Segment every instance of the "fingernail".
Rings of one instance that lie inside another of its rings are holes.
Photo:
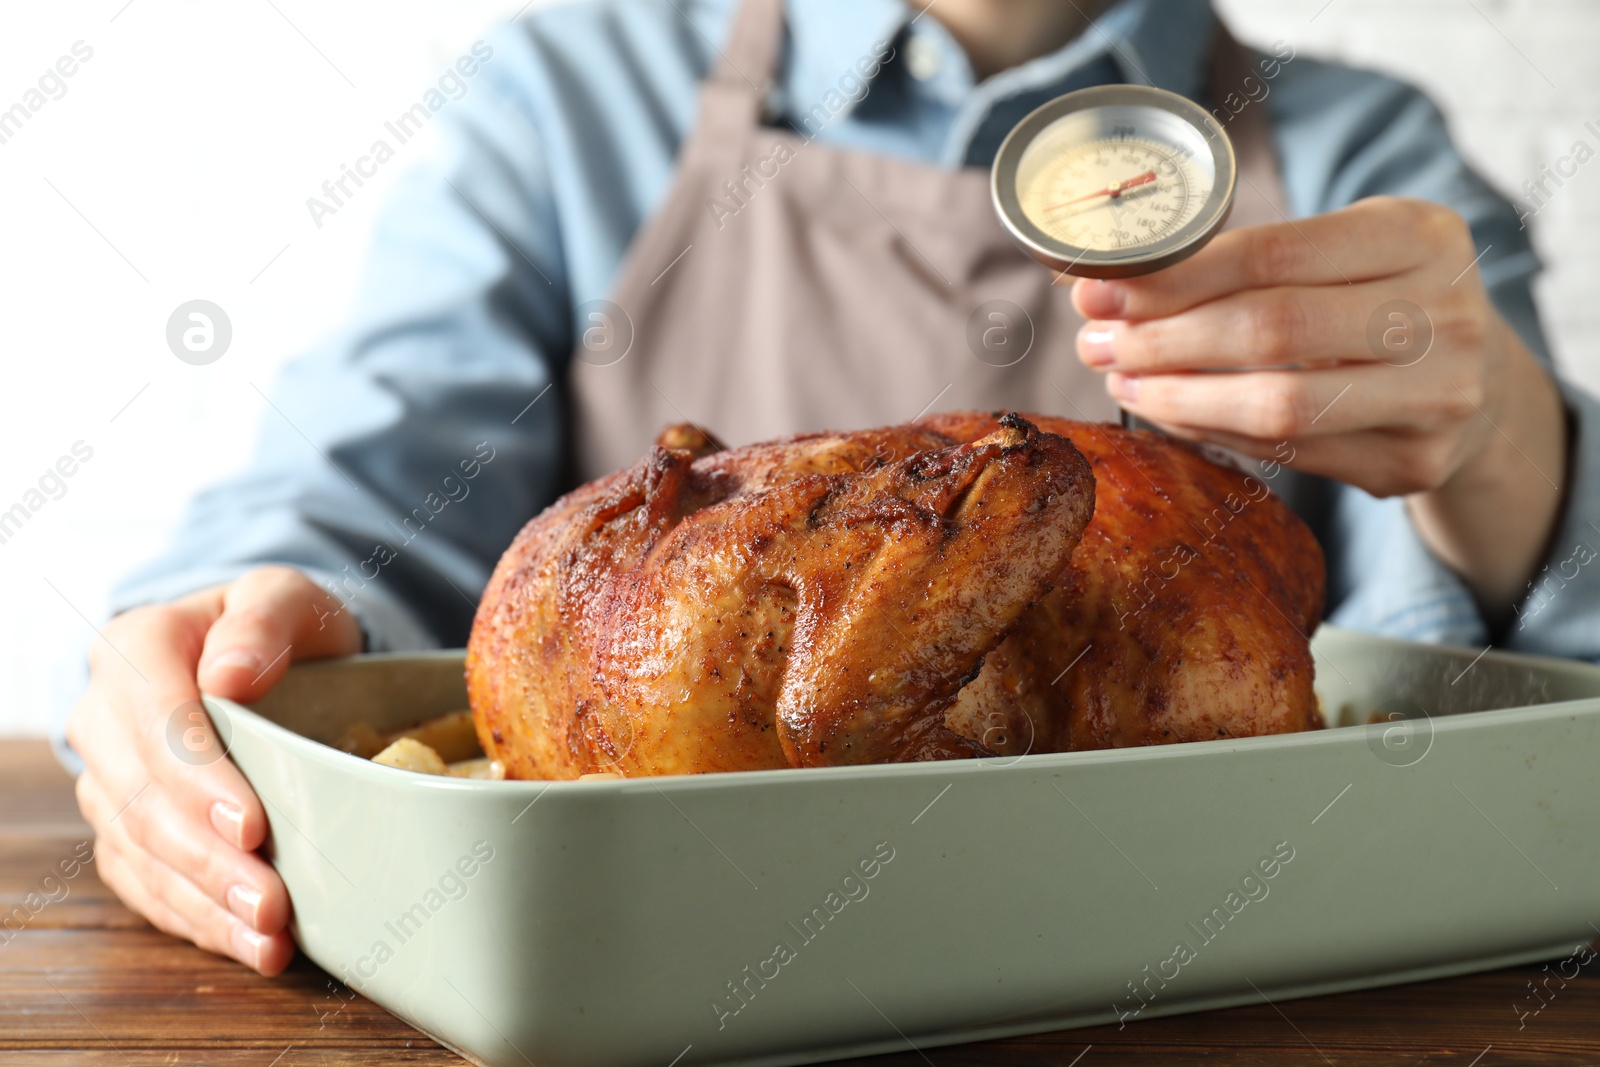
[[[1109,365],[1115,361],[1114,332],[1110,329],[1101,327],[1085,326],[1080,333],[1078,346],[1082,359],[1091,366],[1101,367]]]
[[[258,916],[262,898],[261,894],[253,888],[243,884],[230,887],[227,892],[226,897],[229,909],[253,928],[259,928]]]
[[[260,970],[262,955],[267,944],[267,937],[241,924],[235,924],[231,934],[231,942],[234,954],[240,961],[256,970]]]
[[[1139,389],[1139,377],[1131,376],[1113,372],[1107,376],[1107,389],[1112,396],[1119,400],[1132,403],[1137,400]]]
[[[208,671],[213,669],[232,668],[244,669],[259,673],[264,664],[262,658],[257,653],[241,648],[233,648],[224,650],[206,659],[200,666],[200,671]]]
[[[244,814],[241,808],[228,802],[218,801],[210,807],[210,816],[213,826],[224,839],[237,847],[243,848],[242,835]]]

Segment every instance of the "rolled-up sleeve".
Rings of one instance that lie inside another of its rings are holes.
[[[1600,401],[1575,385],[1560,383],[1567,414],[1570,435],[1565,508],[1551,542],[1551,552],[1531,580],[1505,636],[1505,644],[1512,649],[1600,662]]]
[[[1517,210],[1462,159],[1437,108],[1417,89],[1381,74],[1297,58],[1285,68],[1285,79],[1272,103],[1277,145],[1291,202],[1298,215],[1331,211],[1373,195],[1413,196],[1448,205],[1469,224],[1480,256],[1476,268],[1496,309],[1558,380],[1573,433],[1564,509],[1547,558],[1506,631],[1493,635],[1463,581],[1424,546],[1399,499],[1379,500],[1354,487],[1328,484],[1320,534],[1328,553],[1331,622],[1395,636],[1468,645],[1497,642],[1523,651],[1600,660],[1600,560],[1573,568],[1600,546],[1600,403],[1556,375],[1530,286],[1540,266]],[[1528,477],[1548,476],[1529,467]]]

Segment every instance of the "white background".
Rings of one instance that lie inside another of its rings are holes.
[[[0,341],[5,377],[0,423],[0,511],[11,506],[79,439],[95,452],[51,502],[0,550],[0,733],[42,733],[52,707],[73,698],[83,651],[115,578],[156,551],[189,495],[245,460],[278,364],[335,328],[351,295],[373,217],[393,179],[429,148],[416,139],[318,231],[304,202],[378,136],[382,122],[408,107],[492,22],[518,11],[520,3],[347,0],[325,6],[302,0],[97,0],[88,3],[7,5],[0,15],[0,111],[10,106],[79,39],[95,50],[66,87],[0,149]],[[1466,152],[1502,189],[1512,191],[1568,150],[1587,119],[1600,119],[1600,4],[1579,0],[1223,0],[1222,7],[1247,41],[1287,40],[1300,50],[1380,67],[1427,87],[1443,105]],[[1578,174],[1535,222],[1535,237],[1550,269],[1539,295],[1561,361],[1576,378],[1600,389],[1600,259],[1592,244],[1600,225],[1599,164]],[[165,344],[165,321],[177,305],[197,297],[217,302],[233,320],[233,345],[218,363],[200,368],[177,361]]]

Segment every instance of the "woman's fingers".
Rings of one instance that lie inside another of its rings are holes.
[[[1235,292],[1166,318],[1126,321],[1091,320],[1079,330],[1077,345],[1080,358],[1095,368],[1134,373],[1349,362],[1376,362],[1380,354],[1368,344],[1368,324],[1375,309],[1397,296],[1394,280],[1379,283],[1312,287],[1284,286]]]
[[[352,654],[361,650],[361,631],[353,616],[338,600],[297,570],[285,567],[265,567],[247,573],[224,589],[222,613],[206,634],[197,672],[200,685],[209,692],[241,702],[257,700],[269,690],[295,660]]]
[[[187,940],[196,941],[195,926],[188,917],[174,910],[165,902],[154,896],[151,886],[134,872],[127,858],[128,850],[104,838],[96,840],[95,865],[98,876],[130,909],[143,916],[164,933]]]
[[[239,908],[222,905],[184,874],[141,845],[139,825],[148,823],[158,814],[162,787],[156,785],[138,795],[133,804],[108,795],[90,771],[79,778],[77,789],[80,806],[96,831],[95,858],[100,876],[130,908],[144,915],[162,931],[191,940],[208,950],[232,957],[263,973],[272,974],[286,966],[293,953],[293,943],[286,930],[286,921],[266,931],[258,930],[238,914]]]
[[[1486,375],[1441,361],[1406,367],[1372,364],[1313,369],[1132,376],[1108,375],[1108,388],[1129,411],[1179,437],[1221,445],[1255,458],[1274,461],[1365,489],[1377,497],[1426,492],[1442,487],[1461,466],[1463,458],[1494,432],[1483,410]]]
[[[276,872],[256,854],[219,843],[213,827],[194,821],[161,785],[147,790],[117,818],[117,828],[133,847],[147,853],[184,877],[214,901],[260,933],[275,934],[287,926],[290,908],[287,892]]]
[[[1275,468],[1272,464],[1290,465],[1303,472],[1358,485],[1375,496],[1386,497],[1424,492],[1437,488],[1452,469],[1452,456],[1437,438],[1378,429],[1333,436],[1321,436],[1274,443],[1219,431],[1167,426],[1162,427],[1174,436],[1224,447],[1261,462],[1262,477]]]
[[[106,628],[107,642],[140,656],[144,669],[117,671],[103,663],[97,664],[89,689],[73,709],[66,732],[70,743],[120,810],[162,782],[190,800],[191,814],[211,822],[215,833],[239,849],[257,846],[265,830],[264,812],[248,820],[241,814],[257,803],[243,778],[225,761],[191,682],[185,682],[183,666],[170,663],[171,652],[149,647],[148,629],[166,632],[172,621],[160,618],[169,608],[145,609],[121,617]],[[240,817],[213,817],[213,809],[220,805]]]
[[[107,638],[133,663],[139,664],[140,677],[114,672],[93,684],[111,706],[113,716],[124,720],[137,759],[129,763],[126,755],[108,751],[91,739],[85,759],[91,766],[115,766],[142,771],[150,781],[159,782],[194,822],[211,825],[222,840],[238,849],[253,850],[265,839],[267,824],[261,804],[236,767],[231,763],[199,699],[194,667],[204,640],[205,619],[175,605],[145,609],[117,618],[106,630]]]
[[[1149,421],[1273,442],[1383,428],[1407,428],[1419,434],[1437,425],[1470,417],[1474,412],[1472,395],[1415,369],[1378,364],[1314,369],[1248,371],[1232,373],[1108,375],[1107,389],[1130,412]]]
[[[96,864],[100,877],[128,904],[165,933],[188,940],[209,951],[235,959],[267,976],[281,972],[293,957],[293,942],[285,930],[271,935],[261,934],[215,903],[175,871],[146,853],[110,842],[96,844]]]
[[[111,621],[91,655],[91,684],[69,718],[69,738],[88,766],[78,783],[79,805],[95,830],[103,877],[125,902],[164,929],[271,975],[286,966],[294,951],[287,927],[290,908],[287,892],[273,869],[253,852],[267,837],[265,809],[227,755],[200,697],[201,686],[235,699],[254,700],[266,692],[293,660],[359,651],[361,631],[339,601],[301,574],[284,567],[251,572],[229,586],[203,591],[170,604],[135,609]]]
[[[1079,280],[1072,293],[1079,312],[1089,319],[1142,319],[1169,316],[1236,291],[1277,286],[1311,286],[1362,283],[1428,265],[1453,273],[1469,266],[1475,254],[1467,226],[1455,212],[1427,201],[1376,196],[1326,214],[1276,224],[1226,231],[1189,259],[1151,275],[1114,281]]]
[[[223,841],[239,849],[254,850],[265,840],[267,825],[264,808],[235,766],[226,757],[225,747],[200,700],[200,680],[209,690],[243,701],[258,699],[277,681],[292,660],[359,650],[359,629],[348,611],[316,584],[290,568],[264,568],[241,577],[212,601],[178,604],[120,617],[115,635],[107,633],[131,663],[141,665],[137,680],[121,673],[112,680],[146,773],[166,787],[175,805],[193,822],[211,826]],[[253,664],[241,669],[224,661],[229,654],[253,656]],[[332,624],[318,623],[332,615]]]

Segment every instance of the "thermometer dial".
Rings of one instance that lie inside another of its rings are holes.
[[[1236,160],[1226,132],[1207,112],[1182,96],[1148,86],[1114,85],[1085,89],[1057,98],[1029,114],[1008,136],[997,153],[992,173],[992,194],[999,218],[1023,248],[1046,266],[1075,275],[1103,278],[1127,277],[1159,270],[1195,253],[1223,226],[1232,203],[1236,179]]]

